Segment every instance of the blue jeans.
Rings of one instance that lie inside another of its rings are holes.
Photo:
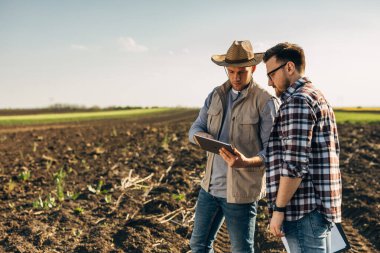
[[[300,219],[295,221],[284,221],[283,226],[283,231],[288,242],[291,253],[312,253],[316,252],[321,253],[329,253],[331,248],[331,235],[330,231],[331,229],[332,223],[325,219],[323,215],[315,210]]]
[[[254,237],[257,207],[257,202],[246,204],[237,204],[227,203],[226,198],[215,197],[202,189],[201,188],[196,205],[194,226],[190,242],[190,246],[193,253],[213,253],[214,251],[212,246],[217,233],[223,222],[225,219],[231,243],[231,248],[233,253],[250,253],[254,252]]]

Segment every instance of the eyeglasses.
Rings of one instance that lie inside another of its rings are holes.
[[[287,62],[283,64],[271,71],[267,73],[268,78],[272,81],[273,81],[271,77],[275,72],[283,67],[287,64]]]

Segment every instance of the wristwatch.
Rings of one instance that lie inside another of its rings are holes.
[[[285,213],[286,211],[286,207],[278,207],[275,202],[273,205],[273,211],[281,212]]]

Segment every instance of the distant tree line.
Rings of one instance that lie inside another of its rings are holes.
[[[48,109],[68,111],[95,111],[114,110],[121,110],[136,109],[140,109],[147,108],[149,107],[133,106],[112,106],[101,108],[103,107],[95,106],[87,107],[82,105],[55,103],[57,104],[50,105],[48,108]]]
[[[93,106],[89,107],[81,105],[69,104],[60,103],[56,103],[44,108],[19,109],[11,109],[13,108],[5,109],[0,109],[0,116],[21,115],[26,115],[46,113],[54,113],[77,112],[89,112],[119,110],[143,109],[154,108],[159,108],[156,106],[152,107],[130,106],[113,106],[105,107]]]

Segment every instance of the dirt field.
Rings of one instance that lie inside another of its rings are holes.
[[[188,252],[195,202],[205,164],[205,153],[187,141],[187,131],[197,112],[190,111],[160,118],[147,118],[137,121],[125,120],[99,121],[77,125],[73,124],[0,129],[0,252]],[[352,246],[351,252],[378,252],[380,248],[380,195],[380,124],[361,125],[339,124],[341,148],[341,166],[344,186],[343,225]],[[270,237],[266,231],[267,221],[266,203],[263,199],[260,203],[256,233],[256,252],[283,252],[280,242]],[[229,241],[224,226],[216,241],[216,252],[229,252]]]

